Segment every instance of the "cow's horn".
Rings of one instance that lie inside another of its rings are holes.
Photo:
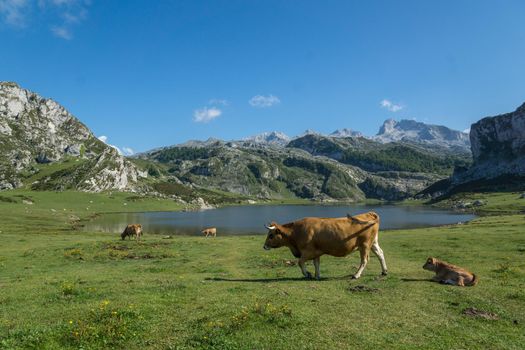
[[[270,230],[274,230],[276,228],[273,224],[273,226],[270,226],[266,224],[264,225],[265,227],[266,228]]]

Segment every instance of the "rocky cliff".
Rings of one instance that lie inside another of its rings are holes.
[[[473,159],[473,164],[470,168],[462,169],[458,169],[452,179],[452,182],[456,184],[483,179],[492,179],[501,176],[525,176],[525,102],[516,111],[496,116],[483,118],[471,126],[470,137]]]
[[[137,180],[141,174],[135,167],[115,150],[97,139],[88,128],[55,101],[41,97],[37,94],[21,88],[16,83],[0,82],[0,190],[16,188],[26,185],[40,188],[45,184],[50,185],[45,189],[54,189],[58,186],[62,189],[76,189],[88,191],[119,190],[137,190],[139,186]],[[57,172],[51,172],[42,177],[38,176],[46,164],[50,170],[56,165]]]

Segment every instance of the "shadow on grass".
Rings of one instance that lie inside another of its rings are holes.
[[[401,278],[401,281],[406,282],[430,282],[435,283],[435,281],[431,279],[425,278]]]
[[[317,281],[313,278],[297,277],[268,278],[256,278],[252,279],[244,278],[228,278],[212,277],[210,278],[205,278],[205,280],[210,281],[235,282],[252,282],[257,283],[280,282],[298,282]],[[352,276],[351,274],[343,276],[335,277],[321,277],[319,281],[324,281],[347,280],[351,280]]]

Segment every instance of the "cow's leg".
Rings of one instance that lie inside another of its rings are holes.
[[[363,271],[367,264],[368,260],[369,249],[368,246],[362,245],[364,246],[359,247],[361,261],[358,270],[352,277],[354,279],[359,279]]]
[[[313,263],[315,268],[315,278],[318,280],[320,280],[320,257],[317,257],[313,259]]]
[[[304,277],[309,279],[313,277],[312,276],[311,273],[306,270],[305,264],[306,260],[303,258],[299,258],[298,260],[298,264],[301,269],[302,273],[303,273]]]
[[[382,275],[387,275],[387,269],[386,262],[384,256],[384,254],[378,243],[378,241],[377,236],[371,248],[373,252],[378,258],[380,262],[382,270]]]

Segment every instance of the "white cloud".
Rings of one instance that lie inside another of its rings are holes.
[[[73,36],[72,35],[71,31],[67,28],[62,26],[55,26],[51,28],[51,30],[55,36],[67,40],[71,40]]]
[[[193,119],[195,122],[199,122],[206,123],[218,117],[222,114],[221,110],[215,107],[204,107],[194,111]]]
[[[17,27],[24,27],[26,24],[26,18],[25,13],[27,13],[27,8],[29,4],[28,0],[0,0],[0,14],[3,21],[12,26]]]
[[[37,18],[44,18],[50,31],[57,37],[62,39],[69,40],[73,39],[73,32],[74,26],[78,25],[87,18],[88,11],[87,9],[91,4],[91,0],[0,0],[0,21],[1,21],[13,27],[23,28],[28,26],[33,22],[38,23],[43,21],[32,21]]]
[[[122,150],[124,155],[129,156],[135,154],[135,152],[132,148],[128,147],[123,147]]]
[[[104,135],[102,135],[98,137],[99,140],[105,143],[107,143],[107,141],[108,137]]]
[[[270,95],[266,96],[262,95],[258,95],[254,96],[248,101],[251,106],[261,108],[266,108],[281,103],[280,99],[276,96],[270,94]]]
[[[402,105],[394,103],[392,101],[385,99],[384,99],[380,102],[380,106],[392,112],[397,112],[403,109],[404,108]]]
[[[470,133],[470,129],[471,131],[470,127],[468,128],[463,130],[463,133]]]
[[[218,105],[227,106],[229,105],[229,101],[224,99],[214,99],[216,98],[209,100],[208,104],[211,105]]]
[[[98,137],[98,139],[106,144],[111,147],[115,149],[121,155],[130,155],[134,154],[134,152],[131,148],[127,147],[123,147],[123,150],[121,150],[118,146],[114,145],[108,143],[108,137],[104,135],[102,135]]]

